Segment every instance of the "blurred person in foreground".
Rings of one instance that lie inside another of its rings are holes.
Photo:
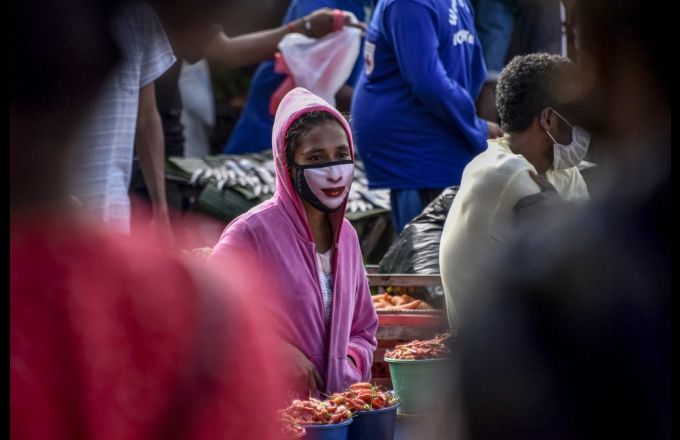
[[[462,400],[468,438],[573,439],[630,438],[671,439],[671,79],[671,60],[662,42],[670,41],[670,9],[638,0],[622,1],[579,1],[577,5],[581,77],[583,82],[582,109],[576,121],[607,141],[609,186],[593,193],[592,202],[570,218],[552,219],[543,232],[519,239],[490,274],[490,285],[483,287],[465,317],[466,326],[460,347]]]
[[[73,133],[105,80],[120,59],[120,52],[108,31],[112,3],[74,0],[14,2],[11,6],[10,97],[10,437],[26,439],[132,439],[279,438],[275,423],[275,408],[282,404],[281,384],[273,370],[278,363],[274,344],[266,333],[268,326],[252,302],[243,299],[240,280],[219,278],[204,266],[163,252],[150,234],[132,240],[97,226],[79,223],[67,190],[66,164]],[[248,278],[248,267],[237,271]],[[257,402],[252,396],[267,396]]]
[[[440,265],[450,327],[461,327],[457,309],[466,297],[475,295],[479,281],[487,275],[479,272],[524,226],[528,220],[540,215],[548,215],[568,202],[588,200],[588,189],[577,167],[588,151],[590,136],[584,129],[569,122],[564,105],[575,91],[575,66],[568,58],[547,54],[531,54],[514,58],[501,72],[496,99],[501,126],[506,135],[494,140],[489,140],[487,149],[472,160],[464,170],[460,187],[447,216],[440,244]]]

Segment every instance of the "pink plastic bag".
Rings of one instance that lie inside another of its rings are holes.
[[[297,33],[287,34],[278,45],[280,52],[276,54],[275,65],[275,71],[287,74],[287,78],[272,96],[270,103],[270,112],[274,115],[280,101],[287,92],[295,87],[303,87],[322,98],[332,105],[335,105],[335,95],[349,77],[359,54],[361,39],[361,30],[353,27],[345,27],[341,30],[327,35],[320,39],[313,39]]]

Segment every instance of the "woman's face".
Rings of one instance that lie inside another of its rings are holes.
[[[314,127],[301,137],[298,145],[294,152],[293,158],[297,165],[308,168],[302,170],[306,183],[314,198],[326,208],[332,210],[339,208],[347,197],[353,178],[353,163],[346,163],[352,160],[350,152],[348,137],[344,129],[337,121],[326,121]]]

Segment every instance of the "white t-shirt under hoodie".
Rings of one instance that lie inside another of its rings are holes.
[[[332,252],[333,248],[332,247],[324,253],[316,252],[317,265],[319,273],[319,279],[323,302],[326,322],[327,325],[329,323],[332,304],[333,288],[332,257]]]

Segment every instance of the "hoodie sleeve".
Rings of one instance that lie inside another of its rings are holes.
[[[259,243],[256,236],[246,222],[242,220],[237,220],[227,226],[211,254],[209,259],[211,263],[219,264],[220,261],[236,261],[248,267],[256,274],[259,280],[261,280],[262,269],[260,260]],[[260,283],[252,283],[253,287]]]
[[[348,354],[354,361],[361,376],[361,381],[366,381],[370,379],[371,375],[371,368],[373,360],[373,354],[377,345],[376,337],[375,337],[378,325],[378,318],[374,307],[371,300],[367,278],[362,264],[357,264],[357,281],[355,306],[350,334],[348,350]]]
[[[447,126],[463,134],[475,153],[483,151],[488,133],[486,122],[477,117],[474,99],[465,88],[448,76],[438,52],[439,46],[436,27],[437,11],[415,1],[392,2],[386,9],[383,20],[386,34],[393,46],[402,76],[410,85],[413,92],[426,107]]]

